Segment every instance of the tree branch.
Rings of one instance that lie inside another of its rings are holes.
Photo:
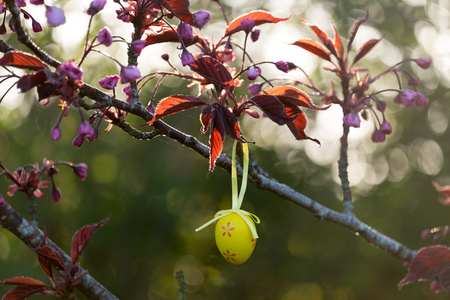
[[[15,235],[24,243],[33,250],[38,247],[39,247],[44,237],[44,233],[17,213],[9,204],[5,203],[6,204],[0,207],[0,225]],[[90,299],[103,300],[118,299],[90,275],[86,274],[81,279],[81,283],[76,286],[82,293]],[[53,242],[48,238],[46,238],[46,245],[50,247],[59,254],[65,263],[71,263],[71,258]]]

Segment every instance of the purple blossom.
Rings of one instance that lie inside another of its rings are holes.
[[[128,86],[124,87],[122,91],[123,91],[126,96],[127,94],[127,97],[126,102],[129,103],[130,103],[132,99],[131,94],[131,87],[130,85],[126,85]]]
[[[53,6],[46,6],[46,17],[49,25],[53,27],[56,27],[65,23],[66,21],[65,17],[64,12],[61,8]]]
[[[169,59],[169,54],[165,53],[166,54],[162,54],[161,57],[162,59],[168,61]]]
[[[136,56],[140,56],[141,53],[143,49],[147,44],[145,40],[134,40],[130,45],[130,47],[132,51]]]
[[[208,11],[202,10],[200,10],[193,14],[194,21],[198,28],[201,29],[209,22],[210,18],[210,14]]]
[[[415,103],[417,107],[422,106],[426,104],[428,104],[429,100],[424,95],[420,93],[417,93],[413,100]]]
[[[247,76],[248,80],[253,80],[257,78],[260,75],[261,71],[259,67],[255,66],[251,66],[248,70],[247,72]]]
[[[430,67],[431,63],[431,59],[427,58],[421,58],[416,60],[417,65],[423,69],[428,69]]]
[[[195,60],[193,56],[187,49],[183,49],[183,51],[181,55],[181,61],[183,66],[185,66],[191,64],[195,62]]]
[[[360,119],[357,113],[355,112],[351,112],[343,117],[343,123],[348,126],[355,127],[357,128],[360,127]]]
[[[382,131],[377,129],[377,131],[376,129],[372,135],[372,138],[371,138],[373,142],[379,143],[380,142],[384,142],[386,137],[385,138],[385,134]]]
[[[412,77],[408,79],[407,84],[410,86],[414,87],[419,85],[420,83],[418,79],[416,78]]]
[[[3,206],[5,205],[5,201],[3,196],[2,195],[1,193],[0,195],[0,205]]]
[[[73,61],[69,61],[62,64],[58,67],[59,72],[66,75],[69,78],[73,80],[81,80],[83,72]]]
[[[53,185],[51,193],[51,196],[53,200],[53,202],[57,203],[57,201],[58,203],[61,197],[61,193],[59,188],[57,188]]]
[[[383,134],[388,135],[392,133],[392,127],[390,123],[385,120],[384,120],[380,127],[380,129]]]
[[[113,41],[111,33],[108,27],[103,27],[105,28],[100,29],[97,35],[97,37],[100,43],[108,47],[112,44]]]
[[[275,63],[276,67],[280,70],[286,73],[290,72],[289,71],[289,67],[288,64],[284,61],[279,61]]]
[[[90,4],[90,5],[87,11],[87,14],[92,16],[96,14],[103,9],[106,4],[107,1],[105,0],[93,0]]]
[[[262,89],[262,85],[257,83],[252,83],[247,86],[248,91],[250,92],[252,96],[254,96],[260,93]]]
[[[244,30],[247,34],[250,33],[255,25],[255,20],[253,19],[245,19],[240,22],[240,23],[242,30]]]
[[[30,3],[34,5],[40,5],[44,4],[44,0],[30,0]]]
[[[84,181],[87,175],[88,165],[87,167],[86,163],[80,163],[72,166],[73,170],[78,177],[82,180]]]
[[[116,75],[109,75],[111,76],[106,76],[106,77],[98,81],[99,85],[103,88],[108,90],[112,90],[116,87],[120,77]]]
[[[91,135],[93,134],[93,130],[90,125],[89,122],[85,121],[84,121],[82,122],[81,122],[78,129],[78,133],[77,134],[82,137],[86,136]]]
[[[79,149],[82,145],[84,141],[84,137],[77,135],[73,141],[72,140],[72,145],[78,147]]]
[[[137,79],[141,78],[141,74],[139,70],[136,66],[132,65],[128,66],[125,66],[127,67],[122,66],[120,72],[120,81],[123,85],[123,83],[128,83],[136,80]]]
[[[40,23],[38,22],[33,18],[32,19],[32,28],[33,32],[38,33],[36,32],[40,32],[42,31],[42,27]]]
[[[259,39],[260,34],[260,30],[258,29],[256,29],[252,31],[250,36],[252,41],[255,42]]]
[[[25,7],[26,5],[26,4],[25,0],[16,0],[16,2],[15,0],[16,4],[19,8],[21,7]]]
[[[52,140],[56,141],[60,139],[62,135],[62,132],[59,126],[57,126],[53,128],[51,132],[51,136]]]
[[[181,22],[177,27],[177,32],[180,37],[183,41],[186,46],[191,45],[194,39],[192,27],[188,24],[184,22]]]
[[[400,91],[393,101],[396,103],[403,104],[408,108],[412,106],[413,102],[413,100],[416,96],[417,94],[418,93],[412,90],[402,90],[404,91]]]

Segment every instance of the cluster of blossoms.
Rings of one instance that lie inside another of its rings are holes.
[[[85,180],[88,168],[85,163],[74,164],[69,162],[55,162],[45,159],[44,158],[42,166],[40,166],[36,163],[31,165],[27,165],[16,169],[15,171],[11,172],[0,162],[0,170],[1,168],[0,177],[4,176],[13,183],[8,186],[7,196],[12,196],[17,192],[25,192],[29,197],[42,198],[44,194],[41,189],[48,188],[52,184],[51,196],[54,202],[58,202],[61,197],[61,193],[60,189],[56,187],[54,176],[59,173],[59,172],[56,166],[63,165],[71,167],[73,171],[81,180]],[[4,205],[5,201],[2,195],[0,193],[0,205]],[[50,182],[42,179],[43,174],[50,179]]]

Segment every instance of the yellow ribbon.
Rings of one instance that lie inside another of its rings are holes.
[[[237,213],[246,223],[249,227],[251,231],[254,238],[258,238],[258,235],[254,226],[249,219],[244,216],[247,216],[255,222],[253,223],[259,224],[260,220],[257,216],[249,212],[239,209],[241,207],[246,189],[248,176],[249,156],[248,143],[242,143],[243,153],[244,155],[243,172],[241,188],[239,195],[238,194],[238,187],[236,165],[236,149],[237,141],[235,140],[233,145],[232,156],[232,168],[231,172],[232,182],[232,209],[218,211],[212,219],[196,229],[194,230],[197,232],[203,229],[216,221],[221,218],[232,213]]]

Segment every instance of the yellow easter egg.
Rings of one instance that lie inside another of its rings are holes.
[[[232,213],[219,219],[216,224],[215,231],[215,238],[217,246],[221,254],[227,261],[233,264],[241,264],[248,260],[252,253],[256,244],[256,240],[253,236],[248,224],[244,220],[241,216],[236,213]],[[253,227],[255,227],[253,220],[247,216],[243,216],[249,220]]]

